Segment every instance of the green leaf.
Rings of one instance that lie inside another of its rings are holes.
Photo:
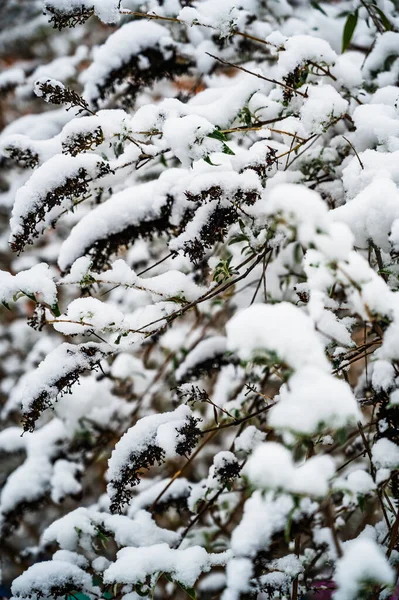
[[[223,143],[223,147],[222,152],[225,154],[231,155],[235,155],[235,153],[226,145],[228,144]]]
[[[323,15],[328,16],[326,12],[324,10],[320,5],[319,3],[315,1],[311,1],[311,6],[315,9],[322,13]]]
[[[298,243],[297,242],[294,246],[294,259],[296,263],[301,263],[303,255],[303,253],[301,245]]]
[[[212,162],[209,156],[206,156],[203,160],[208,164],[212,166],[219,166],[212,163]]]
[[[344,28],[343,32],[342,45],[342,53],[346,51],[350,44],[357,24],[358,18],[358,8],[354,13],[350,13],[347,18]]]
[[[288,544],[290,540],[291,536],[291,529],[293,521],[293,511],[291,511],[289,515],[285,526],[284,535],[285,542]]]
[[[229,241],[228,243],[229,247],[231,245],[245,241],[249,241],[247,236],[243,234],[239,234],[235,236],[233,236]]]
[[[176,582],[179,586],[192,600],[196,600],[196,596],[195,589],[184,586],[183,584],[178,581]]]
[[[59,317],[61,314],[57,301],[55,304],[50,307],[55,317]]]
[[[227,138],[225,134],[221,131],[217,129],[214,130],[214,131],[209,134],[208,135],[207,137],[211,138],[216,139],[223,142],[227,140]]]
[[[82,592],[78,591],[73,591],[71,595],[67,595],[67,599],[70,600],[90,600],[90,597]]]
[[[97,529],[97,536],[102,540],[108,543],[109,537],[104,534],[100,529]]]
[[[21,291],[22,295],[23,294],[31,300],[31,301],[36,302],[36,299],[34,295],[28,292],[23,292]]]
[[[149,591],[149,589],[142,589],[143,583],[137,583],[135,587],[135,591],[139,596],[144,597],[148,597]]]
[[[377,12],[380,18],[381,22],[384,27],[386,31],[388,31],[392,30],[392,26],[390,22],[384,13],[379,7],[374,4],[373,3],[372,7],[375,12]]]

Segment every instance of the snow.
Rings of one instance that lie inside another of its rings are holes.
[[[337,489],[341,489],[349,493],[354,496],[364,495],[372,493],[376,489],[376,485],[373,480],[370,474],[363,470],[358,469],[348,474],[347,479],[337,479],[334,483],[334,487]]]
[[[377,26],[357,2],[327,2],[240,0],[45,0],[45,16],[8,29],[8,11],[0,42],[6,57],[0,80],[4,127],[0,140],[0,213],[11,216],[11,250],[24,255],[12,257],[7,248],[7,221],[2,219],[0,297],[7,310],[0,325],[1,394],[3,401],[0,453],[5,462],[0,499],[0,528],[34,565],[13,583],[14,600],[66,597],[76,593],[95,600],[111,589],[123,600],[138,600],[140,593],[172,597],[195,585],[197,596],[236,600],[248,596],[283,598],[305,595],[321,581],[336,582],[335,600],[358,600],[371,588],[390,598],[398,557],[377,500],[382,489],[389,521],[396,491],[389,481],[399,466],[399,449],[391,426],[398,403],[399,315],[397,254],[399,250],[399,16],[392,0],[376,3]],[[67,21],[91,19],[54,35],[47,25],[52,7]],[[66,98],[76,90],[75,99],[55,111],[41,85],[45,80]],[[342,36],[349,11],[360,13],[351,44],[342,54]],[[372,455],[359,454],[358,423],[363,422]],[[197,387],[215,406],[189,399]],[[216,278],[225,260],[231,271],[220,284]],[[40,11],[40,0],[34,0],[28,12]],[[384,411],[370,410],[377,399]]]
[[[264,441],[266,434],[252,425],[248,425],[244,430],[235,440],[235,444],[234,444],[236,452],[243,452],[248,454],[254,450],[260,443]]]
[[[107,569],[110,564],[110,562],[107,558],[100,556],[99,556],[92,561],[91,565],[95,572],[100,573],[101,573]]]
[[[355,237],[355,245],[361,248],[366,248],[370,240],[387,253],[391,249],[390,236],[393,224],[399,217],[399,193],[396,185],[391,179],[380,176],[375,179],[349,202],[331,212],[332,218],[337,221],[347,223]]]
[[[51,488],[51,479],[54,471],[52,463],[66,435],[62,422],[57,419],[53,420],[31,435],[25,442],[27,456],[24,462],[11,473],[2,487],[0,498],[0,514],[8,514],[25,502],[30,503],[41,499],[46,492]]]
[[[89,0],[89,4],[94,6],[95,13],[102,21],[108,24],[117,22],[120,18],[119,13],[119,4],[117,0],[93,0]]]
[[[184,21],[188,26],[198,22],[204,25],[210,26],[218,31],[221,38],[229,36],[234,28],[239,24],[241,14],[234,0],[219,0],[217,7],[212,0],[204,0],[195,7],[185,6],[179,13],[178,18]],[[247,0],[240,4],[250,8],[251,3],[254,8],[255,0]]]
[[[47,76],[38,77],[36,73],[36,78],[35,83],[33,87],[33,91],[35,95],[47,102],[48,100],[47,94],[43,91],[42,86],[46,84],[55,91],[60,93],[65,92],[66,89],[63,83],[57,79],[52,78]]]
[[[72,564],[84,569],[88,564],[87,559],[83,556],[78,554],[78,553],[66,550],[57,550],[53,555],[52,559],[58,561],[64,561],[68,563]]]
[[[90,547],[90,538],[96,536],[96,524],[87,508],[81,507],[68,513],[59,519],[52,522],[50,526],[45,529],[41,538],[41,544],[46,545],[55,542],[64,550],[73,551],[77,550],[79,543],[84,547]]]
[[[244,471],[251,482],[258,487],[274,489],[287,489],[290,485],[294,469],[290,451],[280,444],[273,442],[269,442],[259,446],[249,459]]]
[[[219,591],[225,587],[226,577],[224,573],[220,572],[213,572],[215,573],[210,573],[202,577],[198,585],[198,589],[202,592],[211,592],[215,593]]]
[[[362,584],[371,583],[393,587],[395,580],[395,572],[388,562],[379,546],[371,540],[363,537],[362,538],[349,541],[344,546],[344,554],[342,558],[338,560],[334,578],[338,587],[337,591],[333,595],[334,600],[356,600],[359,596]]]
[[[331,85],[324,85],[320,86],[310,86],[308,90],[308,96],[300,110],[301,120],[302,125],[307,129],[309,135],[322,133],[330,122],[340,117],[345,114],[348,108],[348,103]]]
[[[140,510],[134,514],[133,520],[123,515],[108,515],[103,518],[103,522],[106,529],[112,531],[115,541],[119,546],[140,547],[145,547],[152,544],[166,543],[171,546],[177,543],[180,537],[178,533],[167,529],[158,527],[150,514],[144,510]]]
[[[324,371],[328,370],[328,364],[325,358],[323,348],[310,319],[302,310],[286,302],[282,302],[275,305],[254,304],[249,308],[237,313],[226,325],[228,349],[237,353],[240,358],[247,361],[270,352],[277,354],[279,359],[287,363],[291,368],[298,369],[305,366],[312,365]]]
[[[124,317],[123,313],[113,306],[100,301],[96,298],[79,298],[72,301],[69,305],[66,313],[57,318],[53,325],[56,330],[68,335],[79,333],[93,329],[100,331],[108,330],[117,331],[124,329]]]
[[[390,395],[390,400],[389,404],[392,406],[395,406],[399,404],[399,390],[394,390]]]
[[[234,467],[238,467],[238,461],[236,457],[232,452],[228,451],[220,451],[214,455],[213,459],[213,463],[210,467],[208,477],[206,481],[206,485],[207,489],[218,489],[223,481],[221,477],[221,472],[230,466]]]
[[[78,9],[79,10],[83,7],[89,10],[94,8],[95,13],[104,23],[113,24],[119,20],[119,4],[118,0],[46,0],[46,5],[56,9],[56,12],[69,14]]]
[[[32,92],[32,87],[35,94],[46,102],[51,102],[48,94],[41,89],[41,84],[47,83],[58,92],[65,92],[65,87],[62,81],[68,82],[75,79],[81,65],[88,57],[88,48],[84,45],[78,45],[73,55],[59,57],[45,64],[40,65],[31,72],[26,78],[24,84],[19,86],[16,91],[21,98],[28,97]]]
[[[40,458],[28,459],[8,477],[7,481],[1,492],[0,499],[0,511],[4,514],[11,512],[23,502],[33,502],[41,498],[43,494],[49,487],[52,474],[52,470],[51,465],[46,457]]]
[[[200,341],[192,351],[188,353],[183,362],[179,366],[175,373],[176,380],[181,381],[188,372],[196,368],[196,366],[204,362],[215,358],[222,355],[226,352],[226,338],[222,336],[213,336]]]
[[[372,76],[372,74],[383,70],[386,59],[390,56],[399,56],[398,47],[399,33],[391,31],[387,31],[377,37],[376,42],[365,60],[363,70],[365,78]],[[393,84],[395,83],[387,78],[377,78],[385,85]]]
[[[167,272],[153,277],[143,278],[138,278],[137,285],[149,291],[155,300],[162,298],[180,298],[186,301],[191,302],[195,301],[205,292],[205,288],[195,284],[190,277],[180,271],[171,269]]]
[[[99,95],[100,88],[112,72],[118,69],[130,61],[132,56],[137,56],[145,49],[158,46],[165,58],[171,56],[171,50],[175,45],[166,28],[157,23],[140,20],[127,23],[110,35],[102,46],[95,48],[93,62],[87,70],[82,73],[81,80],[84,85],[83,96],[90,102],[96,101]]]
[[[191,414],[191,410],[186,406],[182,405],[172,412],[168,412],[161,414],[150,415],[141,419],[123,435],[116,445],[109,461],[108,478],[111,482],[108,486],[108,491],[111,497],[113,496],[115,483],[120,481],[123,476],[123,471],[125,467],[133,462],[135,457],[146,451],[148,446],[155,445],[162,448],[165,453],[166,457],[171,458],[176,456],[176,445],[179,440],[179,435],[176,430],[180,428]]]
[[[234,558],[228,561],[226,571],[226,588],[223,593],[222,600],[237,600],[241,594],[249,591],[249,581],[253,575],[253,568],[252,561],[246,558]]]
[[[377,468],[383,468],[396,469],[399,464],[399,447],[393,442],[385,438],[381,438],[375,442],[372,448],[372,454],[373,462]]]
[[[53,274],[49,267],[46,263],[40,263],[27,270],[21,271],[15,275],[4,271],[0,271],[0,301],[4,303],[9,303],[13,301],[14,297],[19,295],[20,292],[28,296],[34,296],[38,302],[42,302],[53,308],[57,303],[57,290]]]
[[[301,573],[304,569],[301,561],[298,557],[293,554],[289,554],[281,558],[273,560],[270,565],[271,568],[280,570],[291,577],[295,577]]]
[[[290,451],[282,445],[275,442],[267,442],[258,446],[250,457],[244,469],[244,473],[253,485],[262,489],[271,489],[290,492],[297,494],[309,496],[322,497],[328,493],[329,486],[328,482],[335,473],[335,467],[333,459],[328,456],[314,456],[301,465],[294,465]]]
[[[319,63],[321,62],[327,65],[333,65],[337,58],[336,54],[325,40],[305,35],[294,35],[284,42],[284,51],[279,54],[278,66],[279,70],[285,74],[293,71],[298,66],[310,60]]]
[[[282,225],[289,223],[296,228],[297,240],[306,247],[314,245],[324,251],[331,259],[344,258],[351,247],[351,234],[349,230],[345,230],[345,234],[339,244],[334,240],[337,230],[332,228],[329,218],[327,207],[317,192],[310,190],[304,186],[286,183],[276,185],[265,198],[263,202],[257,209],[274,218],[282,217]],[[332,238],[329,244],[329,238]]]
[[[21,600],[25,599],[38,600],[43,597],[53,597],[60,594],[52,593],[52,590],[61,590],[65,589],[84,590],[90,598],[94,598],[99,591],[98,588],[92,585],[90,575],[77,566],[63,561],[54,560],[35,564],[13,581],[12,588],[12,598]]]
[[[92,423],[101,427],[105,422],[110,429],[116,430],[120,429],[120,423],[125,421],[129,416],[133,410],[133,406],[126,403],[123,400],[112,394],[112,382],[108,380],[98,381],[95,376],[86,376],[77,383],[71,386],[70,393],[65,395],[58,399],[54,407],[55,414],[61,419],[67,432],[71,436],[78,434],[84,430],[87,423]]]
[[[163,136],[169,146],[182,163],[184,167],[189,167],[192,161],[199,160],[207,157],[214,152],[218,152],[222,151],[222,144],[219,140],[206,137],[214,131],[214,125],[204,118],[196,115],[188,115],[180,118],[169,118],[164,125],[163,130]]]
[[[376,360],[373,365],[372,383],[376,390],[382,390],[387,391],[391,389],[394,384],[396,374],[393,366],[390,361],[386,360]]]
[[[92,343],[79,345],[64,343],[48,354],[35,371],[31,372],[24,378],[23,383],[19,389],[18,398],[25,413],[29,411],[36,399],[43,393],[50,398],[55,399],[60,391],[57,386],[58,381],[77,370],[81,372],[90,368],[95,362],[99,362],[105,355],[104,353],[106,345]],[[93,351],[91,355],[81,351],[86,348]]]
[[[154,183],[151,182],[129,188],[115,194],[108,200],[91,211],[79,221],[61,247],[58,260],[59,268],[65,272],[69,267],[99,240],[105,239],[110,235],[122,230],[131,225],[138,225],[142,222],[151,220],[159,216],[160,212],[166,201],[166,196],[154,197]]]
[[[166,544],[157,544],[139,549],[131,548],[126,548],[119,551],[116,560],[104,573],[104,582],[109,583],[136,583],[145,581],[147,576],[162,572],[168,573],[177,581],[188,587],[192,587],[202,572],[208,572],[213,566],[224,565],[229,556],[228,552],[217,554],[208,554],[204,547],[194,546],[181,550],[172,549]]]
[[[0,432],[0,453],[10,453],[17,452],[25,448],[25,441],[22,436],[22,428],[14,426],[10,426]]]
[[[24,82],[25,76],[23,69],[19,67],[15,67],[4,71],[0,75],[0,90],[6,89],[10,87],[13,87]]]
[[[90,270],[93,263],[89,257],[84,256],[75,260],[71,266],[70,271],[68,275],[64,276],[62,281],[65,283],[80,283],[90,274]]]
[[[138,510],[130,517],[123,515],[112,515],[97,511],[93,508],[85,508],[81,507],[69,513],[51,524],[44,532],[41,539],[41,544],[45,545],[55,542],[63,549],[70,551],[76,551],[79,546],[87,550],[91,545],[91,541],[97,534],[99,526],[113,536],[118,547],[126,546],[131,547],[146,547],[147,545],[164,543],[175,545],[179,538],[178,533],[158,526],[146,510]]]
[[[372,149],[368,149],[359,154],[363,167],[361,166],[357,157],[353,157],[347,166],[342,170],[342,178],[347,200],[353,198],[372,182],[376,177],[380,178],[383,177],[392,179],[399,186],[399,169],[398,164],[399,150],[391,152],[382,152]]]
[[[270,493],[263,497],[261,491],[257,489],[245,503],[243,516],[241,521],[237,527],[233,531],[231,539],[231,548],[235,556],[254,557],[259,550],[267,551],[270,546],[272,540],[272,536],[279,531],[284,530],[288,515],[294,507],[294,503],[292,497],[286,494],[281,495],[275,499]]]
[[[59,503],[68,495],[76,495],[81,491],[82,487],[77,478],[77,476],[81,474],[83,469],[78,463],[71,462],[66,460],[61,459],[54,462],[53,472],[50,483],[52,490],[51,495],[52,499],[55,503]]]
[[[129,287],[135,287],[141,290],[148,291],[151,295],[154,301],[164,298],[173,298],[180,299],[191,302],[200,297],[204,293],[205,288],[197,285],[193,282],[191,277],[180,271],[171,269],[164,273],[150,277],[142,278],[137,275],[134,270],[130,268],[124,260],[120,259],[113,262],[111,269],[103,271],[102,273],[96,273],[90,269],[90,259],[87,257],[82,257],[73,264],[69,275],[64,278],[65,283],[79,282],[82,277],[90,275],[93,279],[98,280],[102,283],[119,284]]]
[[[138,494],[131,500],[128,511],[128,515],[133,515],[142,508],[146,508],[152,505],[159,495],[169,485],[168,489],[163,493],[162,502],[167,503],[180,498],[188,496],[191,488],[190,483],[185,477],[180,477],[171,483],[171,478],[166,478],[154,483],[147,488],[141,491],[141,483],[138,487]]]
[[[211,201],[199,207],[196,212],[194,217],[186,226],[184,231],[169,243],[169,247],[171,251],[184,251],[185,244],[191,242],[196,239],[201,240],[201,231],[206,225],[217,208],[229,208],[229,201],[220,200],[211,200]]]
[[[383,150],[394,151],[399,149],[398,139],[399,127],[398,113],[393,106],[389,106],[373,103],[374,104],[360,106],[353,112],[353,119],[356,126],[356,131],[352,136],[352,141],[358,152],[371,148],[376,147],[379,151]]]
[[[281,389],[279,402],[269,410],[269,425],[278,429],[286,429],[304,435],[311,435],[323,429],[338,429],[349,425],[353,425],[362,420],[361,413],[351,390],[347,383],[312,366],[306,366],[295,373],[289,380],[289,386],[285,386]]]
[[[17,192],[10,222],[11,233],[10,242],[14,242],[17,238],[24,235],[24,221],[30,215],[44,209],[46,213],[37,225],[34,231],[40,233],[54,221],[63,211],[71,208],[74,203],[73,195],[69,192],[60,193],[60,202],[51,207],[48,195],[57,194],[57,190],[73,179],[81,178],[80,171],[82,169],[88,181],[96,178],[100,172],[100,168],[106,163],[100,157],[87,153],[82,153],[77,157],[61,154],[54,156],[34,171],[30,178],[25,185],[19,188]]]

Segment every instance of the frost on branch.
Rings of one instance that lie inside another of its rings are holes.
[[[108,491],[111,501],[111,512],[120,512],[122,508],[130,499],[130,487],[139,484],[139,471],[161,463],[168,458],[189,455],[195,446],[201,432],[198,427],[198,419],[194,417],[188,407],[181,406],[172,412],[158,415],[150,415],[137,422],[135,426],[128,430],[115,447],[109,463],[108,477],[110,481],[108,485]]]
[[[382,585],[392,588],[394,584],[395,578],[394,573],[392,568],[379,548],[372,539],[362,536],[359,539],[347,542],[344,549],[344,555],[338,562],[335,575],[338,589],[334,596],[336,600],[354,600],[358,597],[359,593],[365,594],[376,585]]]
[[[48,227],[53,224],[63,212],[73,207],[75,203],[82,200],[93,188],[92,183],[110,172],[109,166],[104,160],[91,154],[81,154],[78,159],[74,157],[63,155],[56,155],[34,172],[26,184],[18,190],[10,223],[11,227],[10,243],[13,250],[18,252],[22,251],[26,244],[32,244],[34,239]]]
[[[85,254],[89,255],[95,267],[99,268],[108,263],[108,258],[116,252],[120,246],[128,245],[138,237],[150,238],[159,231],[165,231],[168,227],[168,216],[170,212],[170,202],[167,196],[154,197],[154,184],[150,182],[131,189],[126,189],[116,194],[112,198],[95,209],[78,223],[62,246],[59,258],[59,266],[64,271],[68,269],[76,259]]]
[[[14,276],[5,271],[0,271],[0,301],[7,307],[12,301],[16,301],[19,297],[24,296],[47,305],[57,314],[59,311],[57,304],[57,291],[53,276],[47,264],[41,263],[27,270],[21,271]]]
[[[65,343],[57,348],[42,361],[36,370],[26,376],[18,390],[22,410],[24,427],[24,431],[32,431],[38,418],[45,409],[52,406],[59,394],[67,393],[71,388],[72,384],[76,382],[81,374],[96,367],[109,353],[106,345],[91,343],[76,345]]]
[[[58,105],[61,104],[70,105],[70,107],[76,106],[80,106],[82,110],[88,109],[88,104],[77,92],[64,86],[64,84],[57,80],[45,78],[43,78],[36,80],[34,87],[34,91],[36,95],[44,100],[45,102]]]
[[[28,599],[37,600],[43,597],[60,598],[73,592],[84,591],[90,598],[94,598],[99,589],[92,585],[90,575],[75,565],[69,564],[63,561],[54,560],[49,562],[39,563],[31,567],[29,570],[14,581],[12,588],[13,597],[22,600]]]
[[[178,47],[169,34],[168,30],[162,26],[155,23],[143,21],[126,24],[110,36],[104,45],[96,50],[92,64],[82,76],[85,97],[96,107],[112,93],[123,86],[122,104],[127,107],[133,103],[140,87],[151,84],[155,81],[165,76],[178,75],[188,70],[183,58],[178,56]]]
[[[193,546],[185,550],[177,550],[169,548],[165,543],[144,549],[127,548],[120,551],[114,564],[109,567],[104,573],[105,581],[112,583],[136,583],[144,581],[148,575],[153,575],[159,572],[165,572],[169,574],[177,581],[187,588],[192,588],[201,573],[209,571],[214,566],[224,565],[230,553],[208,554],[204,548],[197,546]]]
[[[60,30],[66,27],[74,27],[83,23],[95,13],[100,19],[106,23],[114,23],[119,20],[118,1],[114,0],[45,0],[44,5],[44,10],[50,17],[49,22],[53,24],[53,27]]]

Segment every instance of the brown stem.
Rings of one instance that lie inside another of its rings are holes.
[[[186,469],[188,466],[196,457],[200,452],[211,440],[217,433],[218,429],[214,430],[200,445],[197,449],[190,457],[181,469],[177,470],[169,482],[163,489],[153,502],[149,510],[153,512],[156,505],[172,484]]]
[[[362,170],[364,169],[364,165],[360,158],[358,153],[356,149],[352,143],[344,136],[342,136],[344,140],[348,143],[353,150],[357,158],[362,169]]]
[[[335,509],[331,497],[330,497],[326,506],[326,514],[328,525],[331,530],[334,544],[337,555],[340,559],[343,555],[343,554],[340,542],[335,526],[335,515],[334,513]]]
[[[206,54],[213,58],[222,64],[235,68],[258,78],[282,87],[294,93],[303,97],[304,98],[308,98],[308,94],[306,92],[302,92],[284,83],[274,79],[266,77],[254,72],[247,69],[239,65],[232,63],[221,58],[206,52]]]

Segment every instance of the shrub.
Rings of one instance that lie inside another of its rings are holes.
[[[0,116],[5,127],[0,136],[1,301],[4,308],[0,329],[2,490],[0,496],[0,527],[4,546],[3,577],[14,599],[66,598],[85,599],[191,598],[233,600],[322,598],[323,590],[337,600],[389,598],[395,588],[399,561],[399,274],[399,12],[391,1],[311,2],[280,0],[45,0],[25,4],[12,1],[2,10],[6,27],[1,32]]]

